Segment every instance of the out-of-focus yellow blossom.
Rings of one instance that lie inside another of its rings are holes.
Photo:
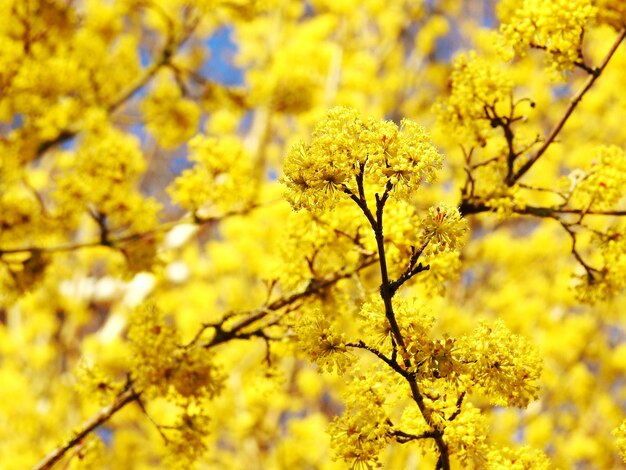
[[[274,112],[292,114],[306,113],[325,101],[328,76],[336,49],[327,40],[337,26],[337,19],[331,16],[320,16],[295,24],[277,24],[277,19],[271,16],[265,21],[259,20],[258,24],[243,28],[242,33],[249,41],[241,52],[239,62],[250,70],[247,77],[251,90],[249,100],[252,105],[266,106]],[[266,43],[282,44],[275,54],[269,55],[267,49],[257,46]],[[257,47],[251,48],[254,43]]]
[[[17,184],[4,186],[0,195],[0,246],[4,249],[8,249],[14,246],[23,246],[25,242],[33,243],[38,241],[43,237],[43,233],[47,226],[46,219],[42,217],[40,204],[33,192],[28,190],[24,185]]]
[[[416,36],[416,47],[423,55],[427,55],[433,53],[437,40],[448,33],[450,29],[450,25],[444,16],[434,16],[423,28],[419,30]]]
[[[576,294],[580,299],[593,304],[615,295],[626,286],[626,240],[622,223],[608,228],[606,232],[594,234],[592,241],[597,247],[597,256],[594,260],[594,265],[579,269],[579,274],[575,277],[574,286]],[[611,197],[610,190],[607,197]]]
[[[624,420],[619,427],[615,428],[612,433],[615,439],[615,443],[618,450],[625,463],[626,461],[626,420]]]
[[[108,376],[103,371],[97,364],[92,364],[84,358],[79,362],[75,374],[77,381],[76,387],[78,392],[87,396],[97,399],[101,406],[104,406],[114,399],[117,394],[121,391],[124,385],[124,381],[118,381]]]
[[[180,87],[176,82],[165,75],[161,75],[155,85],[142,104],[142,108],[148,130],[162,147],[168,149],[176,147],[190,139],[197,131],[200,115],[200,109],[195,101],[185,98]]]
[[[590,158],[590,164],[587,170],[578,174],[576,178],[570,178],[568,191],[571,195],[569,200],[572,207],[580,208],[584,211],[605,210],[611,209],[623,197],[626,186],[626,155],[623,149],[616,146],[599,147]]]
[[[109,231],[144,231],[154,227],[160,207],[156,201],[141,195],[136,187],[140,178],[146,167],[137,139],[114,128],[105,128],[88,133],[81,142],[76,154],[69,154],[59,162],[54,197],[57,204],[57,212],[65,218],[64,223],[71,227],[79,222],[82,215],[89,214],[99,226],[102,237]]]
[[[151,396],[171,397],[175,402],[185,403],[213,397],[222,389],[224,378],[219,368],[214,362],[212,353],[197,345],[186,347],[180,345],[178,334],[174,326],[166,322],[164,316],[154,307],[141,306],[132,314],[129,335],[133,348],[133,375],[138,387]]]
[[[626,4],[620,0],[594,0],[593,4],[597,7],[597,22],[609,24],[617,30],[621,29],[626,22]]]
[[[198,135],[189,142],[190,158],[194,163],[193,167],[182,172],[168,188],[168,192],[174,201],[190,211],[195,212],[204,209],[218,208],[223,211],[246,207],[251,201],[251,195],[254,194],[253,169],[251,158],[244,148],[240,140],[227,136],[220,139]]]
[[[527,447],[513,449],[508,447],[500,449],[492,449],[488,454],[486,468],[490,470],[547,470],[552,468],[549,458],[540,450]]]

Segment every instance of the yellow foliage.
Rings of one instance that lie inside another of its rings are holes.
[[[314,0],[0,0],[0,459],[0,468],[121,468],[296,469],[395,468],[478,469],[618,468],[626,459],[625,393],[626,209],[625,45],[626,8],[619,0],[500,0],[492,13],[491,3],[454,0],[342,1]]]

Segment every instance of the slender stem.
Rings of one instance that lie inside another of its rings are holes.
[[[408,265],[404,272],[400,276],[399,278],[394,281],[390,282],[391,296],[395,295],[396,291],[406,282],[419,273],[430,269],[430,265],[424,266],[421,262],[417,264],[419,258],[429,243],[430,242],[430,238],[417,250],[412,246],[412,255]]]
[[[396,372],[406,378],[407,376],[407,371],[401,368],[399,364],[392,358],[387,357],[380,351],[373,347],[367,345],[363,340],[359,340],[358,342],[354,343],[349,343],[345,346],[349,347],[366,350],[373,354],[387,364],[391,368]]]
[[[377,202],[375,224],[373,228],[375,236],[379,258],[379,262],[381,278],[380,295],[385,307],[385,315],[390,324],[391,331],[395,341],[400,347],[406,358],[406,346],[394,313],[392,303],[393,291],[389,277],[384,243],[383,220],[384,207],[389,194],[390,186],[389,184],[382,198],[376,195]],[[410,368],[410,361],[405,358],[405,365]]]
[[[414,377],[407,381],[409,382],[412,396],[425,420],[433,429],[432,433],[439,452],[439,458],[437,463],[436,470],[450,470],[449,453],[448,447],[443,438],[443,432],[433,425],[432,414],[431,412],[424,402],[423,397],[419,391],[418,386]]]
[[[403,444],[416,440],[426,439],[429,438],[433,438],[434,436],[432,432],[425,432],[419,435],[416,435],[404,432],[400,430],[394,430],[389,433],[391,437],[395,438],[396,442]]]

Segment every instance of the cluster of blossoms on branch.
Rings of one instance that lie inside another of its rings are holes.
[[[626,3],[622,0],[501,0],[493,3],[456,0],[1,0],[0,5],[0,379],[0,461],[12,468],[109,468],[178,467],[298,469],[388,468],[479,469],[616,468],[626,456],[624,409],[626,338],[623,310],[626,281],[626,169],[622,82],[626,82]]]
[[[295,209],[314,213],[331,211],[332,217],[341,218],[344,205],[356,204],[375,239],[382,282],[378,293],[351,305],[335,306],[331,301],[302,311],[294,323],[298,339],[304,351],[324,370],[345,376],[360,349],[371,353],[379,362],[366,362],[367,368],[354,376],[347,374],[346,411],[329,428],[337,455],[353,465],[377,465],[380,453],[392,441],[412,440],[437,443],[438,468],[450,468],[450,457],[466,463],[482,459],[495,461],[503,456],[484,440],[486,423],[478,408],[473,407],[466,396],[478,394],[497,405],[525,407],[538,396],[538,382],[542,366],[538,353],[527,341],[513,334],[500,321],[491,327],[483,323],[469,336],[437,338],[432,329],[436,320],[425,299],[409,301],[397,292],[408,280],[424,271],[438,268],[420,262],[460,250],[467,238],[468,226],[457,209],[441,204],[430,208],[422,220],[416,219],[412,233],[406,234],[413,247],[404,259],[397,257],[388,265],[386,249],[394,231],[393,219],[383,218],[393,205],[415,205],[421,184],[432,183],[441,164],[441,157],[424,129],[409,121],[403,121],[400,127],[392,122],[361,118],[355,110],[335,108],[316,127],[311,144],[297,143],[289,153],[285,165],[287,196]],[[417,407],[409,420],[396,410],[405,407]],[[545,458],[537,453],[536,465],[545,466]],[[389,278],[390,273],[401,272],[396,279]],[[355,299],[345,298],[344,302],[355,303]],[[345,328],[349,321],[355,326]]]

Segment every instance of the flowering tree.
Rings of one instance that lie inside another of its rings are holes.
[[[625,153],[626,5],[620,0],[502,0],[496,5],[455,0],[416,1],[238,0],[6,0],[0,4],[0,118],[2,126],[0,172],[0,462],[8,468],[389,468],[480,469],[617,468],[626,453],[626,321]]]

